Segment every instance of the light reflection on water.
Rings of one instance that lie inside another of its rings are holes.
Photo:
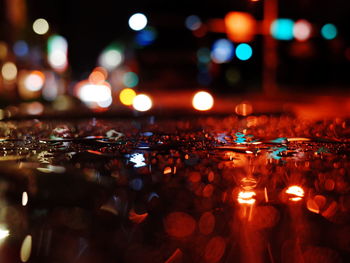
[[[0,164],[3,169],[0,178],[0,224],[6,224],[9,234],[3,242],[0,258],[10,257],[7,262],[16,262],[18,258],[35,262],[113,262],[117,258],[121,262],[345,262],[350,260],[350,227],[349,133],[347,120],[327,121],[312,123],[287,117],[256,117],[252,123],[250,117],[241,119],[230,117],[223,119],[210,118],[176,121],[158,120],[110,121],[106,120],[80,121],[65,123],[35,120],[18,122],[12,121],[0,123]],[[6,251],[19,249],[22,243],[29,235],[32,248],[19,251],[13,260]]]

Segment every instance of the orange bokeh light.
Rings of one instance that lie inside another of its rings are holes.
[[[89,82],[92,84],[99,85],[97,84],[102,84],[106,79],[107,74],[102,70],[100,70],[104,68],[100,67],[95,69],[94,70],[89,76]]]
[[[230,39],[235,42],[247,42],[252,41],[256,32],[256,21],[252,15],[248,13],[242,12],[229,12],[225,17],[224,22],[225,20],[226,30],[227,34]]]
[[[172,237],[178,238],[182,238],[190,236],[195,230],[197,225],[195,220],[193,217],[186,213],[182,212],[173,212],[166,216],[165,220],[164,221],[164,228],[168,235]]]
[[[289,186],[286,190],[285,193],[290,195],[289,200],[292,201],[296,202],[302,200],[302,199],[304,196],[304,191],[302,187],[295,185],[291,185],[293,186]]]
[[[254,197],[257,194],[253,191],[241,191],[240,193],[239,191],[238,197],[237,199],[240,204],[249,204],[251,205],[255,203],[256,201]]]

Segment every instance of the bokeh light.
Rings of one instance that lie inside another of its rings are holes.
[[[54,35],[49,37],[48,42],[48,61],[51,67],[55,70],[59,72],[61,72],[65,71],[68,65],[68,60],[67,56],[68,48],[68,43],[66,39],[62,36],[58,35]]]
[[[238,83],[240,81],[241,77],[240,71],[238,69],[234,68],[229,68],[226,72],[225,74],[227,81],[230,85],[234,85]]]
[[[16,42],[15,43],[13,47],[13,50],[16,56],[21,57],[27,55],[29,50],[28,44],[24,41],[22,40],[20,40]]]
[[[325,24],[321,29],[321,34],[325,39],[330,40],[334,39],[337,35],[338,32],[336,26],[334,24],[328,23],[329,24]]]
[[[136,36],[136,42],[139,46],[144,47],[142,46],[147,46],[151,44],[155,41],[157,34],[156,30],[154,28],[150,27],[146,27],[145,29],[139,31]]]
[[[255,34],[256,28],[256,20],[251,14],[243,12],[230,12],[226,15],[224,20],[228,36],[232,41],[237,42],[248,42],[253,40]]]
[[[43,104],[37,101],[36,101],[26,104],[26,113],[28,113],[30,115],[39,115],[43,113],[44,109],[44,108]]]
[[[221,63],[225,63],[229,61],[233,58],[234,54],[234,46],[232,42],[226,39],[219,39],[214,42],[211,53],[211,57],[214,62],[219,64]]]
[[[98,67],[93,70],[93,71],[89,76],[89,82],[92,84],[102,84],[106,80],[107,74],[102,67]]]
[[[27,76],[25,79],[24,84],[26,89],[33,92],[38,91],[43,87],[45,80],[45,76],[42,72],[38,71],[34,71],[27,75]]]
[[[4,239],[10,235],[10,233],[8,229],[4,229],[3,227],[0,227],[0,240]]]
[[[30,258],[32,250],[32,237],[31,235],[27,235],[24,239],[21,246],[20,253],[20,257],[22,263],[27,262]]]
[[[293,38],[293,31],[294,23],[291,19],[285,18],[278,18],[280,19],[276,19],[271,25],[271,33],[274,38],[278,40],[292,40]]]
[[[304,20],[303,19],[295,22],[293,29],[293,34],[295,38],[296,39],[300,41],[304,41],[309,39],[311,35],[312,29],[312,27],[310,23],[306,20]]]
[[[150,97],[144,94],[140,94],[136,96],[133,101],[133,104],[132,104],[135,110],[143,112],[150,110],[152,107],[152,101]]]
[[[202,23],[201,19],[197,16],[195,15],[191,15],[186,18],[185,23],[186,28],[192,31],[199,29],[201,27]]]
[[[252,56],[253,52],[251,47],[250,45],[245,43],[240,43],[236,48],[236,57],[241,60],[246,61],[244,60],[249,60]]]
[[[49,25],[47,21],[45,19],[41,18],[35,20],[33,24],[33,29],[36,34],[43,35],[47,33],[49,29]]]
[[[205,64],[209,63],[211,59],[210,54],[210,49],[206,48],[203,47],[203,48],[198,49],[197,54],[197,58],[199,62]]]
[[[120,98],[121,103],[127,106],[129,106],[133,104],[133,101],[136,96],[136,92],[133,89],[127,88],[121,91],[119,95],[119,100]]]
[[[100,84],[96,85],[97,84],[86,83],[81,86],[78,91],[78,97],[91,108],[99,107],[106,108],[110,106],[112,102],[112,95],[110,86],[105,82],[104,84]]]
[[[304,196],[304,191],[302,187],[295,185],[291,185],[293,186],[289,186],[286,190],[285,193],[290,195],[289,200],[292,201],[296,202],[302,200],[302,199]]]
[[[3,64],[1,72],[4,79],[8,81],[11,81],[15,79],[17,75],[17,69],[16,65],[12,62],[7,62]]]
[[[26,206],[28,203],[29,199],[28,195],[26,191],[25,190],[22,194],[22,206]]]
[[[145,28],[148,22],[147,18],[144,14],[140,13],[135,13],[137,14],[133,14],[129,19],[128,23],[131,29],[135,31],[139,31]]]
[[[137,86],[139,81],[138,75],[136,73],[132,72],[126,72],[123,76],[123,80],[122,78],[123,84],[127,87],[132,88]]]
[[[102,53],[99,58],[99,64],[103,67],[110,71],[114,69],[120,65],[123,61],[123,55],[120,50],[119,50],[115,48],[111,48],[104,51]]]
[[[214,103],[214,100],[211,94],[207,92],[203,91],[200,91],[195,94],[192,101],[192,104],[195,109],[201,111],[205,111],[209,110],[213,107]]]
[[[247,204],[251,205],[255,203],[256,201],[254,197],[257,194],[253,191],[242,191],[238,193],[237,201],[241,204]]]
[[[251,104],[252,103],[246,102],[241,102],[243,103],[239,103],[235,108],[235,111],[237,115],[243,116],[247,116],[251,114],[252,114],[253,110],[253,108]]]

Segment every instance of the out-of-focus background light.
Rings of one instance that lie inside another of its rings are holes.
[[[147,26],[148,21],[146,16],[144,14],[140,13],[134,13],[129,19],[128,23],[130,28],[135,31],[139,31],[143,29]]]
[[[229,61],[233,58],[234,54],[234,46],[232,42],[226,39],[219,39],[214,42],[211,53],[211,57],[214,62],[219,64],[228,62]]]
[[[254,17],[249,13],[241,12],[230,12],[226,15],[224,20],[228,36],[232,41],[237,42],[248,42],[253,40],[256,30],[256,21]]]
[[[0,227],[0,240],[4,239],[10,235],[10,234],[9,230],[2,227]]]
[[[123,76],[123,83],[126,87],[133,88],[137,86],[139,82],[139,79],[137,74],[133,72],[126,72]]]
[[[304,192],[303,188],[297,185],[291,185],[293,186],[289,186],[286,190],[285,193],[289,195],[289,200],[295,202],[302,200],[302,199],[304,196]]]
[[[108,83],[100,84],[93,84],[86,82],[88,83],[85,83],[79,88],[78,93],[78,97],[91,108],[101,107],[102,108],[108,108],[112,103],[112,94],[111,89]]]
[[[133,104],[133,101],[136,96],[136,92],[132,89],[130,88],[126,88],[122,90],[119,95],[119,100],[120,98],[121,103],[127,106],[129,106]]]
[[[299,41],[305,41],[309,39],[311,35],[312,31],[312,25],[306,20],[302,19],[295,22],[293,29],[293,33],[296,40],[297,39]]]
[[[253,108],[251,104],[252,103],[247,102],[243,102],[236,105],[235,110],[236,114],[242,116],[247,116],[253,113]]]
[[[4,79],[8,81],[13,81],[17,76],[17,69],[16,65],[12,62],[7,62],[3,64],[1,72]]]
[[[201,111],[205,111],[209,110],[213,107],[214,103],[214,99],[211,94],[205,91],[198,91],[194,96],[192,100],[192,104],[194,108],[195,109]]]
[[[185,23],[186,28],[193,31],[199,29],[201,27],[202,23],[201,19],[196,15],[191,15],[186,18]]]
[[[122,53],[119,49],[115,48],[111,48],[102,52],[102,53],[99,58],[99,65],[100,65],[110,71],[114,69],[119,66],[122,62],[124,58]]]
[[[35,20],[33,24],[33,31],[37,34],[42,35],[46,34],[49,30],[49,24],[45,19],[41,18],[40,18],[36,20]]]
[[[198,49],[197,54],[197,58],[200,63],[206,64],[210,62],[211,58],[210,53],[211,53],[209,48],[207,48],[203,47],[203,48]]]
[[[236,48],[236,57],[240,60],[244,60],[242,61],[248,60],[252,57],[253,51],[250,45],[245,43],[240,43]]]
[[[331,40],[337,37],[338,31],[335,25],[330,23],[327,24],[325,24],[321,29],[321,33],[324,39]]]
[[[136,96],[135,97],[133,100],[133,104],[132,104],[135,110],[143,112],[147,111],[151,109],[153,104],[151,98],[148,96],[144,94],[140,94]]]
[[[45,81],[45,77],[43,73],[39,71],[34,71],[27,75],[27,76],[25,79],[25,84],[26,88],[30,91],[39,91],[43,86]]]
[[[58,72],[62,72],[65,71],[68,65],[68,43],[66,39],[62,36],[58,35],[54,35],[49,37],[48,42],[48,61],[51,67]]]
[[[153,43],[155,40],[157,36],[157,33],[155,29],[151,27],[146,27],[145,29],[138,31],[138,32],[135,38],[138,45],[142,47],[147,46]]]
[[[26,56],[28,54],[29,50],[28,44],[24,41],[22,40],[18,40],[20,41],[15,42],[13,48],[13,50],[16,56],[21,57]]]
[[[292,40],[293,38],[293,32],[294,24],[293,20],[286,18],[280,18],[276,20],[271,24],[271,33],[274,38],[278,40]]]

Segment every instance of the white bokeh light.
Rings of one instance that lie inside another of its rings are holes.
[[[204,111],[208,110],[212,108],[214,104],[214,100],[211,94],[207,92],[204,91],[200,91],[195,94],[192,101],[192,104],[195,109],[200,111]]]
[[[135,13],[137,14],[134,14],[129,18],[129,22],[128,22],[131,29],[135,31],[139,31],[145,28],[147,24],[148,21],[146,16],[144,14],[140,13]]]
[[[114,69],[121,64],[123,60],[123,56],[121,52],[118,50],[114,49],[110,49],[102,53],[99,58],[99,64],[103,67],[110,71]]]
[[[35,20],[33,24],[33,30],[36,34],[43,35],[47,33],[49,29],[49,25],[47,21],[45,20],[46,19],[40,18],[36,20]]]
[[[133,101],[133,107],[138,111],[142,111],[142,112],[150,110],[152,106],[152,101],[150,97],[144,94],[140,94],[136,96]]]
[[[110,87],[106,85],[101,84],[103,85],[86,84],[81,87],[78,92],[78,97],[84,102],[88,104],[95,103],[99,106],[103,108],[105,108],[109,107],[112,103],[112,96]]]

